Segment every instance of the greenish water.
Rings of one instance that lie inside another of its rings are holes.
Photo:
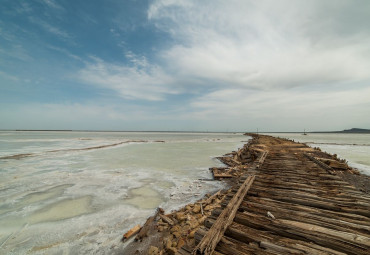
[[[209,167],[221,165],[215,158],[242,146],[248,138],[241,134],[187,133],[66,132],[0,132],[0,236],[0,254],[119,254],[122,248],[121,237],[132,226],[143,223],[159,206],[167,210],[174,209],[202,197],[205,193],[212,192],[222,187],[223,183],[199,180],[211,178]],[[108,145],[122,143],[122,145],[85,150],[85,149]]]
[[[239,148],[250,138],[239,134],[215,133],[148,133],[100,132],[0,132],[0,188],[0,254],[120,254],[123,246],[119,239],[128,229],[138,224],[143,224],[148,216],[152,215],[158,206],[168,211],[182,206],[222,187],[223,183],[200,180],[211,178],[209,167],[222,165],[214,158]],[[347,159],[351,165],[370,175],[370,135],[332,134],[270,134],[300,141]],[[116,146],[85,150],[87,148],[110,145],[120,143]],[[23,157],[11,157],[21,154],[31,154]]]

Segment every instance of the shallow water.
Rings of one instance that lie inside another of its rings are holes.
[[[221,187],[223,183],[198,180],[211,178],[209,167],[221,165],[214,157],[240,148],[248,138],[240,134],[152,133],[95,132],[0,132],[0,201],[0,254],[110,254],[118,252],[122,247],[120,240],[123,233],[136,224],[142,223],[159,206],[167,210],[175,209]],[[86,148],[108,145],[122,143],[115,146],[84,150]],[[22,157],[16,157],[21,154],[32,154]]]
[[[122,248],[120,241],[122,234],[135,225],[144,223],[147,217],[153,214],[158,205],[167,210],[175,209],[222,187],[222,183],[218,182],[200,181],[211,177],[209,167],[222,165],[214,157],[219,156],[241,147],[249,138],[240,134],[150,133],[100,132],[0,132],[0,182],[0,254],[118,254]],[[271,134],[300,141],[347,159],[351,165],[370,175],[370,135],[334,134],[310,134],[306,136],[299,134]],[[84,150],[86,148],[116,144],[121,143],[115,146]],[[8,158],[20,154],[33,154],[28,156]]]
[[[360,170],[363,174],[370,175],[370,134],[343,134],[339,133],[337,134],[333,133],[329,134],[321,133],[309,133],[305,135],[294,133],[270,133],[270,135],[286,138],[292,139],[296,141],[305,143],[312,147],[318,147],[322,150],[332,154],[337,154],[339,158],[345,159],[348,161],[349,165]]]

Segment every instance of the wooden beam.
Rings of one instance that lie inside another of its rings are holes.
[[[252,184],[256,176],[249,176],[245,181],[233,198],[226,207],[216,221],[216,222],[202,239],[199,243],[194,250],[192,254],[199,254],[210,255],[214,250],[217,244],[222,237],[228,226],[232,224],[233,220],[240,205]]]

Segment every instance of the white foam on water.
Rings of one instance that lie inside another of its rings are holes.
[[[83,151],[64,151],[52,153],[40,153],[36,156],[17,159],[0,160],[0,169],[2,176],[0,183],[0,253],[11,254],[101,254],[119,252],[122,248],[120,241],[122,234],[135,225],[144,223],[147,217],[153,214],[158,206],[170,211],[201,198],[204,194],[212,192],[223,187],[223,183],[217,181],[213,182],[198,180],[211,178],[209,167],[221,165],[213,156],[220,156],[242,146],[247,137],[241,135],[219,134],[112,133],[60,133],[46,134],[22,133],[20,138],[15,133],[9,132],[13,139],[21,139],[26,141],[12,143],[13,150],[22,153],[28,152],[30,148],[39,146],[39,151],[46,151],[52,148],[80,148],[84,146],[94,146],[132,140],[148,140],[150,143],[129,143],[107,148]],[[2,139],[12,139],[0,132]],[[48,141],[49,137],[54,143],[51,147]]]
[[[349,165],[354,168],[358,169],[362,174],[369,175],[370,177],[370,166],[368,165],[361,164],[359,163],[355,163],[349,162]]]

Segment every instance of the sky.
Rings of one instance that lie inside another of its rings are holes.
[[[85,130],[163,131],[302,131],[341,130],[351,128],[370,128],[370,0],[227,0],[155,0],[151,1],[117,0],[0,0],[0,129],[62,129]]]

